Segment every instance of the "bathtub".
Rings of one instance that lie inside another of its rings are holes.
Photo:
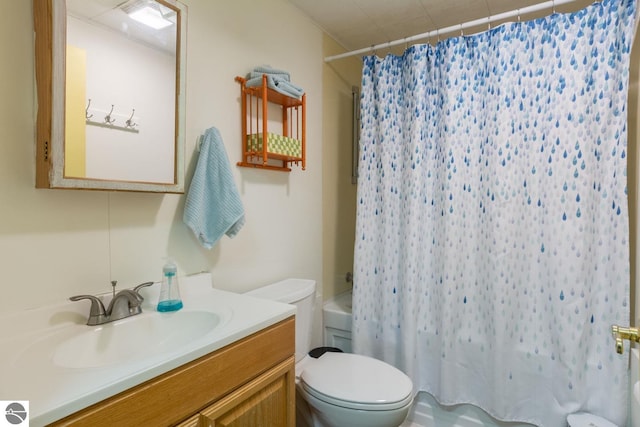
[[[336,296],[326,302],[323,306],[323,325],[324,345],[338,348],[345,352],[352,352],[351,342],[352,320],[352,308],[351,304],[352,298],[352,291],[347,291]]]
[[[464,404],[449,406],[441,406],[429,393],[421,392],[416,396],[412,409],[402,427],[531,427],[531,424],[507,422],[501,422],[494,419],[481,409],[473,405]],[[339,348],[347,352],[351,352],[352,291],[348,291],[328,300],[323,306],[324,345]],[[640,351],[636,349],[631,349],[630,389],[630,413],[628,427],[640,427]]]

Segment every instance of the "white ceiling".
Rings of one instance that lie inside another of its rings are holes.
[[[506,12],[517,10],[540,3],[544,3],[548,0],[287,0],[301,10],[314,21],[328,34],[349,51],[365,48],[448,27]],[[592,0],[577,0],[557,7],[556,12],[575,11],[590,4]],[[553,6],[547,11],[538,12],[534,15],[522,16],[521,20],[552,14]]]
[[[90,24],[113,30],[123,34],[127,37],[154,48],[174,54],[176,49],[176,26],[173,25],[160,30],[154,30],[130,18],[122,9],[127,6],[147,3],[141,0],[66,0],[66,6],[67,14]],[[172,13],[167,19],[175,20],[175,13]]]

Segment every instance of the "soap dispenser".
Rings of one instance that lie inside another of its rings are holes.
[[[169,259],[163,267],[163,275],[159,300],[157,307],[157,311],[164,312],[176,311],[182,308],[183,304],[180,297],[177,273],[177,267],[173,261]]]

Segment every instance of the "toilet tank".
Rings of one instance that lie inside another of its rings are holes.
[[[311,349],[312,322],[313,318],[316,283],[315,280],[290,278],[249,291],[245,295],[291,304],[296,306],[295,326],[295,349],[296,362],[302,359]]]

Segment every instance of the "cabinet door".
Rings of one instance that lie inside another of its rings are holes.
[[[202,411],[200,417],[200,426],[205,427],[293,427],[295,423],[295,361],[293,357],[268,371]]]
[[[200,416],[198,415],[194,415],[188,419],[176,425],[175,427],[200,427]]]

